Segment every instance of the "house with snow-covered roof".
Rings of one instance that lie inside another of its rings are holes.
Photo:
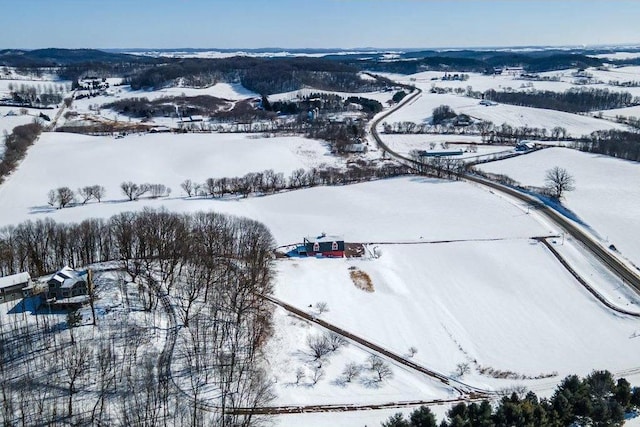
[[[0,277],[0,303],[16,300],[30,295],[33,288],[31,282],[31,278],[29,272],[20,273],[2,277]]]
[[[344,239],[338,236],[332,236],[322,233],[321,235],[314,237],[305,237],[303,240],[303,247],[304,253],[308,256],[339,257],[344,257],[345,245]]]
[[[87,279],[87,271],[77,271],[68,266],[66,266],[54,274],[47,282],[48,288],[47,295],[47,299],[52,300],[52,299],[59,300],[88,294]]]

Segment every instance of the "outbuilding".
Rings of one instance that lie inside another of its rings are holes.
[[[31,284],[31,278],[29,272],[20,273],[2,277],[0,277],[0,302],[6,302],[15,300],[30,296],[33,288]]]

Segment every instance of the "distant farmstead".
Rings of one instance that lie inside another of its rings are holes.
[[[9,276],[0,277],[0,302],[6,302],[15,300],[30,296],[33,288],[30,275],[27,271]]]

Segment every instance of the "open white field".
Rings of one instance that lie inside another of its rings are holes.
[[[564,91],[574,86],[571,82],[561,81],[535,81],[525,80],[513,75],[506,73],[499,75],[488,75],[476,73],[465,73],[470,77],[466,80],[441,80],[445,73],[441,71],[427,71],[406,76],[394,75],[394,79],[407,84],[413,84],[430,88],[433,87],[458,89],[456,88],[466,89],[470,87],[475,91],[479,91],[483,92],[492,89],[497,91],[506,90],[520,91],[533,89],[555,91]],[[447,74],[457,74],[454,70]]]
[[[334,260],[302,259],[279,262],[276,296],[302,309],[319,301],[326,301],[330,311],[321,315],[324,319],[403,355],[411,345],[419,350],[412,360],[451,376],[459,363],[469,363],[473,370],[461,380],[480,387],[499,388],[513,382],[491,378],[478,372],[481,367],[512,372],[530,377],[557,372],[560,379],[569,373],[586,374],[593,369],[608,369],[615,371],[636,367],[640,341],[629,337],[640,332],[640,323],[635,319],[621,317],[603,307],[571,277],[542,244],[526,240],[414,245],[383,245],[380,259],[361,261],[350,259]],[[349,277],[349,266],[355,266],[369,274],[375,290],[372,294],[355,287]]]
[[[164,97],[181,96],[193,97],[194,96],[207,95],[230,100],[238,100],[250,98],[261,96],[245,88],[240,83],[224,83],[220,82],[207,88],[173,87],[150,91],[140,90],[128,90],[127,86],[123,91],[119,93],[120,98],[145,97],[152,100]]]
[[[575,191],[566,193],[566,200],[562,203],[577,214],[580,219],[592,228],[607,245],[614,244],[619,251],[637,265],[640,265],[640,243],[637,238],[640,233],[640,189],[637,184],[640,180],[640,164],[600,155],[586,153],[564,148],[552,148],[524,156],[481,165],[481,169],[488,172],[504,174],[509,176],[523,184],[540,186],[544,184],[545,171],[555,166],[565,167],[575,178]]]
[[[350,241],[408,241],[458,239],[521,238],[556,233],[553,228],[541,224],[527,212],[525,208],[470,184],[413,177],[384,180],[346,186],[320,187],[263,197],[250,197],[246,199],[185,199],[176,185],[186,177],[196,178],[192,155],[181,168],[173,167],[136,166],[133,159],[130,164],[122,165],[127,152],[93,157],[73,151],[65,159],[71,164],[80,164],[85,155],[95,162],[84,169],[90,176],[69,172],[62,176],[55,175],[61,171],[41,139],[31,151],[16,173],[0,187],[0,203],[4,208],[0,213],[0,225],[45,217],[60,221],[77,221],[91,217],[108,217],[121,211],[164,206],[173,211],[213,210],[253,218],[266,224],[280,245],[298,242],[305,236],[323,231],[333,234],[340,234]],[[59,185],[67,185],[72,189],[101,182],[107,187],[106,202],[55,210],[45,208],[47,191]],[[134,202],[124,202],[125,197],[120,193],[119,184],[129,178],[147,181],[161,180],[174,188],[173,198],[155,200],[145,199]],[[210,171],[210,176],[226,176],[212,164],[210,168],[206,164],[203,173]],[[243,166],[245,171],[264,169],[257,163],[252,167]],[[172,160],[176,166],[180,164],[177,157]],[[273,158],[266,160],[273,168]],[[298,161],[294,167],[299,167],[302,162]],[[252,141],[260,144],[264,140]]]
[[[525,126],[539,128],[544,128],[550,131],[557,126],[565,128],[571,136],[577,136],[587,135],[596,130],[621,129],[626,129],[625,126],[601,119],[552,110],[502,104],[487,106],[480,105],[477,99],[449,94],[437,94],[429,93],[429,87],[422,87],[423,93],[419,97],[385,119],[388,122],[396,122],[409,121],[417,123],[431,122],[433,109],[441,105],[448,105],[458,114],[465,114],[478,119],[491,121],[498,126],[505,123],[515,127]]]
[[[159,183],[172,188],[174,197],[182,197],[181,183],[187,178],[200,183],[210,177],[233,177],[269,169],[289,175],[294,169],[317,166],[323,163],[340,166],[341,160],[331,155],[323,142],[297,137],[267,138],[254,139],[242,134],[187,134],[183,135],[165,134],[133,135],[120,139],[109,137],[96,137],[62,133],[44,133],[31,149],[19,167],[0,189],[0,204],[3,208],[2,223],[15,223],[30,217],[29,213],[39,210],[46,204],[48,190],[67,185],[73,190],[84,186],[100,184],[106,188],[106,201],[112,202],[124,200],[119,187],[123,181]],[[131,208],[126,205],[117,204],[123,209]]]

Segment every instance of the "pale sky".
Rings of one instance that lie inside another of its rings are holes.
[[[50,47],[73,48],[247,48],[273,47],[294,48],[354,48],[358,47],[405,48],[558,45],[640,44],[640,1],[605,0],[548,0],[538,1],[516,0],[489,1],[477,0],[128,0],[0,0],[0,48],[39,48]]]

